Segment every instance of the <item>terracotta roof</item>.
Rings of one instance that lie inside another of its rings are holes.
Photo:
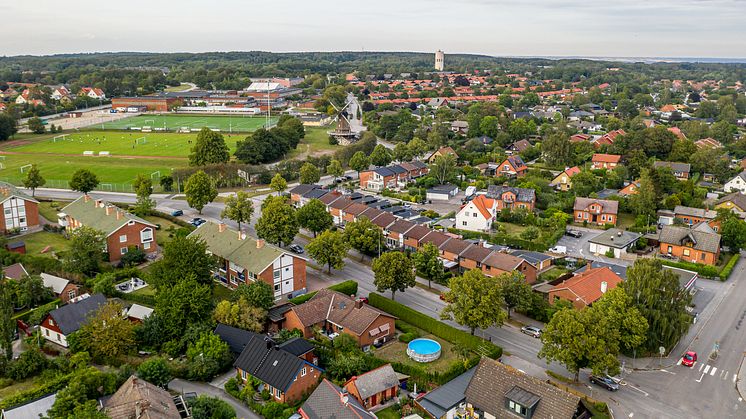
[[[581,211],[585,211],[591,204],[597,203],[602,206],[602,212],[605,213],[617,214],[618,210],[618,206],[619,202],[617,201],[599,199],[589,198],[576,197],[574,205],[574,210]]]
[[[365,217],[369,219],[370,220],[374,219],[385,212],[381,210],[376,208],[371,208],[369,207],[358,216],[361,217]]]
[[[475,198],[471,201],[474,205],[480,212],[485,219],[490,219],[491,217],[490,209],[494,206],[494,200],[486,197],[486,195],[480,194]]]
[[[406,233],[406,237],[420,241],[419,240],[423,239],[426,235],[430,233],[431,230],[427,227],[423,225],[417,225],[411,229]]]
[[[721,148],[724,146],[720,142],[712,138],[704,138],[706,139],[701,139],[695,142],[695,146],[696,145],[698,149],[704,149]]]
[[[593,163],[594,162],[613,163],[618,163],[621,159],[621,155],[605,154],[594,154],[592,158]]]
[[[606,282],[608,291],[614,288],[624,280],[607,267],[600,267],[586,270],[579,274],[554,286],[550,292],[554,292],[566,290],[575,295],[577,300],[582,301],[585,305],[589,305],[601,298],[604,294],[601,289],[602,283]]]
[[[341,197],[343,195],[339,192],[337,191],[333,191],[326,194],[319,198],[319,200],[323,203],[328,206],[329,205],[333,202]]]
[[[379,227],[385,228],[394,223],[398,219],[390,213],[383,211],[381,214],[373,219],[372,222]]]
[[[673,133],[678,139],[685,140],[687,139],[686,135],[677,127],[671,127],[667,129],[669,130],[668,131]]]
[[[580,173],[580,168],[576,166],[575,166],[565,170],[564,173],[567,174],[568,177],[571,177],[579,173]]]
[[[494,252],[486,258],[483,263],[488,266],[492,267],[508,272],[515,270],[524,260],[524,259],[511,255],[499,252]]]
[[[5,277],[11,279],[15,280],[19,280],[29,275],[24,266],[20,263],[16,263],[3,268],[2,270]]]
[[[331,208],[338,209],[342,210],[349,206],[353,204],[352,200],[348,197],[344,197],[336,200],[329,204],[330,209]]]
[[[358,308],[354,299],[338,292],[326,289],[321,289],[310,300],[303,304],[291,308],[304,326],[310,326],[328,320],[349,330],[358,335],[362,334],[379,316],[394,317],[364,303]]]
[[[350,214],[356,216],[362,213],[369,208],[365,205],[360,203],[352,203],[352,204],[345,208],[344,211],[345,213]]]

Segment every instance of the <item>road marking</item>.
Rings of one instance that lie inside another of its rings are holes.
[[[665,369],[662,369],[659,371],[673,375],[677,375],[675,374],[677,373],[669,371]]]
[[[683,358],[680,358],[677,363],[676,365],[679,366],[677,365],[681,365]]]
[[[720,375],[720,378],[723,379],[727,378],[728,372],[729,371],[722,371]]]
[[[628,387],[629,387],[643,394],[644,394],[645,397],[648,397],[649,395],[650,394],[641,389],[631,384],[629,384]]]
[[[736,375],[734,372],[732,381],[735,383],[737,379],[738,375],[737,377],[737,373]]]
[[[697,380],[695,381],[699,383],[700,381],[701,383],[703,376],[704,378],[705,373],[702,373],[701,377]]]
[[[716,374],[717,368],[718,367],[713,367],[710,374],[712,376],[714,376],[715,372]]]
[[[702,367],[703,368],[705,364],[700,364],[699,371],[702,371]]]
[[[704,369],[704,374],[707,374],[710,369],[710,366],[708,365],[706,365]]]

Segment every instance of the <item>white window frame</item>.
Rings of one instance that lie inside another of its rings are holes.
[[[119,236],[119,242],[122,243],[126,243],[127,241],[127,234],[124,234]]]
[[[121,248],[120,249],[120,254],[123,255],[127,254],[128,252],[128,247],[123,247]]]

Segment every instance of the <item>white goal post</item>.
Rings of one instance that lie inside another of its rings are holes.
[[[32,164],[28,164],[20,167],[20,172],[23,174],[26,169],[30,169],[33,165]]]
[[[160,179],[161,176],[160,171],[155,171],[150,174],[151,181],[153,179]]]
[[[110,183],[101,183],[99,186],[101,190],[113,191],[113,185]]]
[[[138,145],[142,144],[146,144],[147,142],[146,136],[145,138],[144,136],[135,139],[135,143]]]
[[[60,140],[64,141],[67,140],[68,134],[62,134],[60,135],[54,136],[52,140],[53,140],[53,143],[55,143],[59,140]]]

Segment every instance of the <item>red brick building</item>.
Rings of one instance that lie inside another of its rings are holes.
[[[24,193],[14,186],[4,182],[0,182],[0,198],[2,204],[3,216],[0,222],[0,232],[4,233],[16,229],[23,231],[39,225],[39,220],[38,201]]]
[[[135,107],[139,108],[143,107],[149,111],[164,112],[168,112],[173,105],[177,103],[179,99],[174,97],[143,96],[141,97],[121,97],[112,99],[112,109],[117,110],[123,108]]]
[[[577,197],[574,206],[574,215],[573,220],[577,223],[582,223],[595,224],[601,226],[608,224],[616,225],[618,212],[618,201],[589,198],[585,198]]]

